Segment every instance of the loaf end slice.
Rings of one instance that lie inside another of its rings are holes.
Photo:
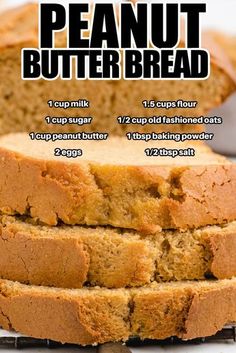
[[[188,143],[128,141],[124,138],[111,138],[105,141],[60,141],[60,148],[64,150],[79,149],[83,150],[83,156],[73,159],[55,156],[55,144],[51,142],[37,141],[32,141],[27,134],[11,134],[0,138],[0,209],[2,213],[26,215],[36,218],[49,225],[56,225],[61,221],[67,224],[76,224],[93,226],[102,225],[110,225],[117,227],[135,229],[145,233],[155,233],[162,229],[181,229],[196,228],[207,225],[227,223],[236,219],[235,191],[236,187],[236,165],[232,163],[222,156],[215,154],[207,147],[201,144]],[[195,157],[146,157],[145,149],[162,149],[177,150],[195,149]]]
[[[18,217],[2,216],[0,227],[0,277],[3,278],[28,284],[43,285],[65,288],[80,288],[85,285],[111,288],[136,287],[147,285],[154,281],[163,282],[186,280],[198,280],[213,277],[221,279],[230,278],[236,276],[236,261],[235,257],[236,245],[236,221],[222,226],[211,226],[200,229],[183,232],[177,231],[164,231],[151,235],[144,236],[140,233],[115,228],[103,227],[92,228],[79,226],[64,226],[52,227],[39,225],[31,219],[22,219]]]
[[[22,285],[18,283],[0,280],[0,325],[5,329],[13,329],[29,336],[51,339],[65,343],[73,343],[87,345],[116,341],[125,341],[130,337],[138,336],[142,338],[163,339],[172,336],[188,339],[213,335],[227,323],[236,321],[236,279],[219,281],[208,281],[196,283],[186,282],[181,282],[177,284],[161,285],[156,284],[152,286],[133,290],[123,289],[112,290],[99,288],[93,289],[64,290]]]

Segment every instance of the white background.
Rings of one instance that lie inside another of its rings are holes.
[[[202,23],[205,28],[212,28],[218,30],[222,30],[229,33],[236,34],[236,0],[207,0],[208,12],[203,18]],[[156,352],[175,353],[236,353],[236,345],[232,342],[228,342],[224,343],[209,344],[209,343],[198,345],[191,344],[178,346],[167,346],[163,347],[157,346],[150,346],[139,348],[132,348],[133,353],[152,353]],[[226,149],[225,144],[228,143],[227,151],[235,149],[235,156],[236,154],[236,118],[235,113],[236,103],[236,98],[231,98],[231,103],[227,103],[224,107],[216,111],[217,114],[221,113],[226,122],[225,129],[221,128],[218,135],[217,145],[218,149]],[[28,1],[20,0],[0,0],[0,9],[17,5]],[[85,353],[90,352],[95,352],[95,348],[93,348],[80,350],[80,351]],[[8,333],[0,330],[0,336],[8,334]],[[68,349],[60,349],[59,352],[63,353],[68,351]],[[32,352],[45,352],[45,350],[32,350]],[[198,2],[193,0],[183,0],[186,2]],[[10,352],[10,351],[2,350],[3,353]],[[27,349],[27,353],[31,353],[31,351]],[[80,352],[77,348],[75,351]],[[174,0],[169,2],[175,2]]]

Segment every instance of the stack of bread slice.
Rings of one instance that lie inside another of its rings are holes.
[[[29,336],[85,345],[127,340],[131,337],[163,339],[173,336],[186,339],[213,335],[226,324],[236,321],[236,166],[225,158],[214,153],[202,143],[162,143],[130,142],[123,137],[110,137],[107,141],[59,142],[57,147],[54,142],[30,141],[28,134],[11,134],[0,137],[0,326],[6,329],[13,329]],[[86,109],[86,115],[94,118],[92,125],[83,126],[83,131],[105,131],[117,136],[123,135],[128,131],[168,131],[170,126],[125,126],[117,124],[116,118],[120,115],[149,116],[158,115],[200,116],[223,102],[236,88],[235,73],[228,59],[209,36],[204,37],[204,47],[209,49],[211,56],[211,76],[205,81],[75,81],[21,81],[21,48],[38,46],[38,7],[34,3],[0,15],[0,92],[0,134],[22,131],[78,131],[78,126],[46,125],[44,118],[48,116],[85,116],[85,109],[48,109],[47,100],[71,101],[83,98],[91,102],[91,109]],[[179,99],[198,102],[196,109],[144,109],[142,100],[174,101]],[[154,150],[158,148],[180,150],[195,149],[196,157],[146,157],[145,149]],[[82,150],[84,154],[78,158],[54,157],[55,146],[63,151]],[[202,126],[171,125],[171,131],[202,131]],[[58,33],[57,46],[65,45],[65,33]]]
[[[0,260],[0,326],[6,329],[13,329],[29,336],[85,345],[97,344],[112,341],[125,341],[132,337],[159,339],[175,336],[186,339],[213,335],[226,324],[236,321],[236,218],[236,166],[225,158],[215,154],[207,147],[201,144],[190,144],[196,151],[195,157],[145,157],[144,149],[157,147],[178,148],[172,143],[165,144],[130,142],[122,138],[111,138],[107,141],[94,142],[59,142],[63,149],[82,148],[83,156],[79,158],[53,157],[55,144],[29,140],[28,134],[11,134],[0,138],[0,205],[1,215]],[[179,149],[190,148],[189,144],[177,143]]]

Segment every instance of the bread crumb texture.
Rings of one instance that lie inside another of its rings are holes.
[[[55,289],[44,287],[27,286],[18,283],[0,280],[0,325],[5,329],[13,329],[23,334],[39,338],[45,338],[63,342],[87,345],[116,341],[126,341],[129,337],[138,336],[144,339],[162,339],[172,336],[188,339],[213,335],[227,323],[236,321],[236,279],[229,280],[194,282],[183,282],[168,284],[156,284],[138,289],[101,289],[103,288],[69,290]]]
[[[85,285],[106,287],[110,288],[135,287],[146,285],[154,281],[161,282],[202,279],[210,277],[216,277],[220,279],[229,278],[236,276],[236,262],[235,258],[236,244],[236,221],[222,226],[210,226],[200,229],[183,232],[177,231],[163,231],[153,235],[145,235],[127,230],[97,227],[93,228],[74,226],[65,226],[51,227],[39,225],[30,219],[21,220],[15,217],[2,216],[0,227],[0,278],[36,285],[45,285],[64,288],[80,288]]]
[[[72,131],[77,132],[79,126],[75,125],[63,127],[59,125],[47,125],[43,118],[47,116],[65,116],[65,111],[62,109],[48,108],[47,103],[49,99],[56,101],[60,100],[65,101],[85,98],[91,102],[91,109],[86,109],[86,116],[91,116],[95,119],[92,124],[83,126],[83,131],[105,131],[120,136],[129,131],[161,131],[170,130],[168,125],[138,127],[129,125],[118,125],[116,118],[121,115],[130,116],[130,107],[132,107],[132,116],[151,116],[155,115],[162,116],[197,116],[206,115],[210,109],[219,105],[236,89],[236,81],[234,72],[228,59],[216,46],[213,41],[204,40],[204,46],[211,52],[211,75],[207,80],[169,81],[164,80],[152,81],[148,80],[130,81],[125,80],[113,81],[93,81],[89,80],[79,81],[75,79],[68,81],[57,80],[53,81],[40,80],[36,81],[27,81],[21,80],[21,49],[27,47],[32,48],[37,47],[38,31],[37,25],[38,17],[37,5],[31,4],[0,15],[0,89],[2,93],[0,99],[1,108],[0,117],[0,133],[5,134],[10,132],[35,131]],[[180,99],[188,101],[198,101],[197,109],[176,108],[167,110],[163,108],[156,110],[144,108],[142,104],[143,100],[168,101],[175,101]],[[170,128],[177,131],[201,131],[202,126],[196,125],[177,125]],[[67,109],[66,116],[85,116],[85,109]],[[62,47],[66,42],[65,33],[61,32],[56,34],[56,42],[58,47]]]

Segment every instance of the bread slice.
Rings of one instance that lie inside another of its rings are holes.
[[[53,143],[41,141],[32,141],[27,134],[12,134],[0,138],[0,212],[7,214],[16,214],[27,215],[36,218],[49,225],[57,225],[60,220],[67,224],[100,225],[111,225],[117,227],[136,229],[145,233],[155,233],[162,229],[184,229],[228,222],[236,219],[236,205],[235,201],[236,187],[236,165],[219,155],[215,154],[206,146],[182,143],[158,142],[149,143],[138,141],[129,141],[124,138],[111,138],[105,141],[60,141],[57,146]],[[195,157],[146,157],[144,150],[153,148],[178,149],[186,150],[191,147],[195,147]],[[82,149],[84,155],[78,158],[54,157],[54,149],[59,146],[63,149]]]
[[[231,35],[228,35],[224,33],[215,31],[211,31],[210,34],[218,44],[219,45],[221,46],[224,51],[226,55],[228,55],[233,64],[233,65],[236,70],[236,37]]]
[[[134,125],[118,125],[117,116],[174,116],[178,115],[189,116],[196,116],[206,115],[210,109],[219,105],[236,89],[236,81],[235,74],[228,59],[216,46],[213,41],[206,37],[203,44],[211,52],[211,74],[209,79],[205,80],[170,81],[162,80],[146,80],[130,81],[122,79],[118,81],[96,81],[90,80],[78,81],[74,79],[67,81],[57,80],[48,82],[44,80],[34,81],[21,81],[21,49],[26,47],[38,47],[37,4],[29,4],[0,16],[0,91],[4,92],[0,98],[1,109],[0,114],[0,133],[4,134],[11,132],[40,130],[41,131],[78,131],[78,125],[47,125],[44,119],[48,116],[73,116],[93,116],[93,124],[81,126],[84,131],[106,131],[116,135],[122,135],[128,131],[160,131],[164,130],[181,131],[200,131],[204,126],[194,125],[148,125],[144,126]],[[199,101],[196,109],[191,108],[151,109],[145,109],[142,104],[143,100],[174,101],[178,100]],[[77,100],[86,98],[90,103],[90,109],[63,109],[49,108],[47,104],[49,100],[60,101]],[[62,32],[57,39],[58,46],[62,46],[66,42]]]
[[[0,280],[0,325],[5,329],[13,329],[21,333],[38,338],[45,338],[63,342],[88,345],[113,341],[126,341],[129,337],[138,336],[142,338],[163,339],[172,336],[188,339],[213,335],[227,323],[236,321],[236,279],[230,280],[194,282],[180,282],[176,284],[154,285],[137,289],[110,289],[94,288],[67,290],[23,285],[16,282]]]
[[[1,221],[0,234],[0,277],[29,284],[54,286],[64,288],[80,288],[84,285],[96,286],[97,285],[111,288],[143,286],[154,281],[163,282],[167,281],[204,279],[205,277],[214,276],[220,279],[229,278],[236,276],[236,221],[221,227],[211,226],[196,230],[183,232],[175,231],[164,231],[152,236],[143,236],[138,233],[119,229],[97,227],[91,228],[75,226],[71,227],[67,226],[52,227],[37,225],[30,219],[24,221],[14,217],[3,216]]]

